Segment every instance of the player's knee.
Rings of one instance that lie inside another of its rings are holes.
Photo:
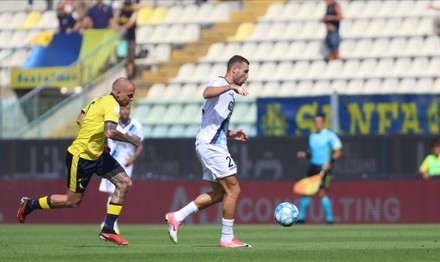
[[[126,177],[121,181],[122,182],[117,184],[118,189],[122,190],[120,191],[128,192],[131,188],[133,183],[131,179],[128,177]]]
[[[228,193],[231,196],[237,197],[239,196],[241,192],[241,188],[240,188],[239,184],[237,184],[229,188]]]

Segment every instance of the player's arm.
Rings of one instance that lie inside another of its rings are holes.
[[[248,137],[246,133],[241,129],[237,130],[228,130],[226,134],[227,137],[236,140],[246,142],[248,139]]]
[[[428,160],[426,157],[419,169],[419,171],[423,179],[428,180],[430,177],[428,171]]]
[[[85,115],[84,111],[80,111],[82,112],[77,116],[76,122],[78,125],[78,127],[81,123]]]
[[[129,166],[133,164],[140,155],[142,152],[144,148],[143,143],[141,140],[139,144],[136,148],[135,152],[133,156],[127,159],[125,166]]]
[[[248,91],[242,87],[234,84],[229,84],[231,85],[223,86],[210,86],[206,87],[203,93],[203,97],[206,99],[208,99],[216,97],[228,91],[232,90],[236,93],[240,95],[244,96],[248,95]]]
[[[139,137],[135,135],[131,136],[125,134],[121,132],[116,129],[117,125],[115,122],[111,121],[106,121],[104,125],[104,133],[106,137],[117,141],[130,143],[131,144],[137,147],[141,143]]]
[[[125,29],[126,30],[132,28],[136,23],[137,18],[137,14],[136,12],[132,12],[134,13],[130,16],[129,21],[126,21],[128,22],[121,26],[120,27],[121,29]]]

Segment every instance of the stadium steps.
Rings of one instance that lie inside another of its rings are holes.
[[[228,22],[217,23],[213,29],[202,29],[201,39],[197,42],[187,44],[183,50],[173,50],[170,61],[159,64],[156,71],[147,70],[142,72],[142,79],[145,85],[151,86],[152,84],[159,83],[166,83],[171,78],[176,76],[180,66],[186,63],[194,63],[196,62],[207,53],[210,45],[216,42],[225,42],[228,37],[234,34],[240,24],[244,22],[255,22],[259,16],[264,15],[269,5],[275,2],[283,2],[281,1],[255,1],[249,0],[244,2],[244,10],[233,12],[231,16],[231,20]]]

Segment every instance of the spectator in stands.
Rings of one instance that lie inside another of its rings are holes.
[[[325,41],[328,52],[327,59],[328,62],[336,59],[340,59],[339,48],[340,40],[340,36],[339,32],[340,22],[343,18],[342,12],[341,8],[339,4],[333,0],[325,0],[327,5],[325,16],[321,20],[321,22],[325,23],[327,31],[327,35]]]
[[[113,27],[113,11],[111,6],[104,4],[103,0],[97,0],[96,4],[90,7],[87,12],[86,14],[84,23],[86,28],[103,29],[109,28]]]
[[[120,245],[127,245],[128,241],[120,237],[114,230],[114,224],[121,212],[126,197],[132,185],[132,181],[123,168],[110,154],[109,147],[105,145],[105,139],[109,138],[123,142],[127,142],[136,147],[140,145],[140,138],[135,135],[128,135],[119,131],[116,126],[119,119],[119,111],[121,106],[126,107],[132,102],[135,92],[135,85],[127,79],[121,77],[113,82],[111,94],[94,99],[80,111],[76,121],[79,126],[78,135],[66,152],[67,186],[66,194],[50,194],[39,198],[31,199],[27,197],[22,197],[17,217],[20,223],[24,223],[28,215],[35,210],[48,210],[60,208],[75,208],[79,207],[91,178],[94,173],[111,181],[116,187],[109,204],[104,226],[99,235],[99,239],[111,241]]]
[[[132,177],[133,168],[133,164],[143,151],[143,146],[142,142],[136,147],[130,143],[122,142],[109,138],[107,140],[107,144],[111,150],[110,149],[110,154],[120,163],[126,172],[129,177]],[[141,123],[134,119],[130,118],[131,106],[129,105],[125,107],[120,107],[120,114],[117,129],[121,132],[128,135],[136,135],[141,138],[141,142],[143,139],[143,132]],[[107,205],[107,209],[115,191],[115,187],[112,182],[106,179],[102,178],[99,188],[99,191],[104,192],[109,194]],[[117,220],[116,220],[113,227],[116,233],[119,234],[119,230]],[[104,225],[105,221],[101,225],[101,229]]]
[[[310,158],[310,165],[307,171],[307,178],[321,172],[325,173],[319,188],[318,195],[321,200],[321,205],[326,215],[326,222],[329,224],[333,224],[334,220],[331,201],[327,194],[329,189],[330,183],[332,166],[336,160],[342,157],[342,143],[338,136],[332,131],[326,128],[325,127],[325,116],[320,114],[319,114],[314,117],[314,121],[316,132],[311,134],[309,137],[309,149],[305,151],[297,151],[297,159],[303,159]],[[307,210],[311,204],[312,198],[311,196],[303,196],[300,201],[300,210],[297,224],[298,223],[305,223]]]
[[[433,25],[433,31],[434,35],[440,36],[440,16],[436,16],[438,17],[434,18]],[[431,2],[429,5],[429,9],[433,10],[440,11],[440,6],[434,6]]]
[[[77,21],[72,15],[69,9],[69,6],[66,5],[62,2],[60,2],[57,7],[57,16],[59,24],[58,34],[69,34],[75,31],[77,31]]]
[[[134,77],[135,71],[135,60],[136,38],[136,26],[137,14],[134,10],[132,4],[130,0],[125,0],[122,9],[120,13],[116,19],[117,23],[117,29],[125,31],[124,34],[124,40],[127,41],[127,46],[128,50],[127,55],[127,75],[129,79]]]
[[[434,176],[440,177],[440,139],[436,139],[432,141],[431,148],[432,153],[428,155],[424,160],[422,164],[419,169],[420,174],[422,175],[423,179],[427,180]]]

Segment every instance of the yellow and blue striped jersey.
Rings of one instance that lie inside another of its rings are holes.
[[[93,100],[86,106],[82,110],[84,116],[80,125],[78,134],[76,138],[68,149],[71,154],[89,160],[95,160],[99,158],[103,151],[105,139],[104,128],[104,123],[107,121],[112,121],[117,125],[119,117],[119,112],[120,106],[115,97],[111,94],[106,96],[100,97]]]

